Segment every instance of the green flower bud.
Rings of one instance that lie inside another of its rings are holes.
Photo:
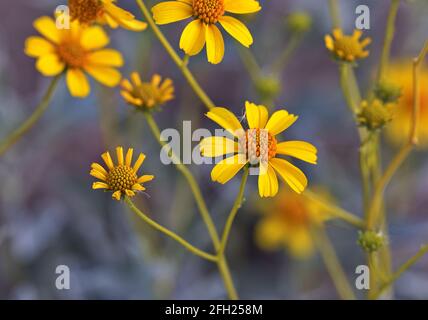
[[[384,103],[394,103],[398,101],[402,94],[402,88],[399,86],[390,82],[385,81],[381,81],[375,88],[374,92],[376,97]]]
[[[361,104],[359,113],[357,115],[357,120],[360,126],[364,126],[370,130],[377,130],[383,128],[387,123],[391,121],[393,117],[393,113],[394,105],[390,103],[384,104],[379,99],[375,99],[371,104],[364,100]]]
[[[297,12],[290,14],[287,18],[287,25],[290,30],[295,33],[301,33],[309,31],[312,25],[312,18],[308,13],[304,12]]]
[[[276,97],[279,93],[281,89],[281,83],[279,79],[275,76],[271,75],[260,76],[257,80],[255,84],[256,89],[259,95],[264,98],[271,98]]]
[[[363,250],[369,253],[375,252],[379,250],[385,243],[386,242],[385,238],[383,234],[379,232],[379,233],[372,231],[360,231],[359,230],[357,243],[361,246]]]

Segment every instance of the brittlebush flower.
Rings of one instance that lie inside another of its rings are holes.
[[[276,195],[278,191],[278,183],[277,174],[297,193],[303,192],[309,182],[301,170],[288,161],[276,156],[281,155],[294,157],[315,165],[317,161],[317,150],[312,144],[301,141],[289,141],[278,143],[276,136],[287,129],[296,121],[298,117],[289,113],[285,110],[275,111],[269,119],[267,107],[246,102],[246,117],[249,129],[244,130],[239,120],[229,110],[219,107],[214,108],[205,115],[225,129],[234,136],[234,140],[224,137],[209,137],[202,140],[200,144],[200,149],[203,156],[210,157],[228,156],[213,167],[211,175],[212,180],[224,184],[231,179],[246,165],[259,168],[258,187],[260,197],[271,197]]]
[[[180,47],[187,54],[191,56],[196,55],[201,52],[206,43],[207,57],[209,62],[215,64],[220,63],[224,55],[224,42],[222,34],[217,26],[217,22],[233,37],[243,45],[248,48],[253,42],[253,38],[247,27],[241,22],[233,17],[224,15],[226,12],[236,14],[246,14],[258,12],[261,8],[258,1],[252,0],[179,0],[175,1],[167,1],[159,3],[152,8],[153,15],[157,24],[161,25],[183,20],[193,17],[193,21],[188,24],[181,35],[180,43]]]
[[[145,158],[144,154],[140,153],[134,165],[132,165],[133,149],[129,148],[124,159],[123,147],[116,147],[117,160],[117,164],[115,165],[111,157],[109,151],[101,155],[107,167],[107,171],[104,167],[97,163],[92,163],[90,174],[94,177],[101,180],[101,182],[94,182],[92,186],[93,189],[104,189],[113,192],[112,198],[119,201],[125,195],[129,197],[135,196],[136,192],[144,191],[145,187],[141,184],[150,181],[155,177],[152,175],[148,175],[138,176],[137,173]]]
[[[89,25],[94,23],[107,24],[112,28],[116,28],[119,26],[132,31],[141,31],[147,28],[147,24],[141,21],[136,20],[134,15],[114,4],[115,0],[68,0],[68,4],[70,11],[71,20],[79,20],[80,23]]]
[[[387,138],[394,144],[399,145],[408,141],[413,117],[413,103],[414,99],[413,90],[413,72],[411,59],[409,59],[410,62],[398,61],[394,62],[388,67],[387,76],[388,81],[393,83],[401,89],[401,96],[398,100],[394,112],[394,120],[387,126],[386,130]],[[417,133],[419,140],[419,145],[425,148],[428,147],[428,67],[422,66],[420,73],[420,107],[418,132]]]
[[[122,89],[121,94],[126,102],[138,108],[145,110],[151,110],[160,107],[170,100],[174,99],[174,88],[172,80],[168,78],[163,81],[160,75],[154,74],[150,82],[142,82],[140,76],[136,71],[130,74],[130,80],[126,79],[122,79],[121,85]]]
[[[365,58],[369,55],[369,51],[365,50],[366,46],[371,43],[371,38],[368,37],[362,40],[360,39],[362,35],[362,30],[354,30],[353,35],[344,35],[341,29],[337,28],[333,30],[333,37],[329,35],[325,35],[325,44],[327,48],[333,55],[336,59],[347,62],[354,62],[357,60]]]
[[[90,75],[99,82],[107,86],[112,87],[116,86],[120,81],[122,74],[114,68],[122,66],[124,62],[122,56],[118,51],[111,49],[102,49],[110,42],[109,38],[102,28],[98,26],[84,27],[80,25],[78,21],[73,22],[70,29],[57,29],[55,22],[52,18],[44,16],[34,21],[34,28],[44,37],[36,36],[32,36],[27,39],[25,45],[25,53],[29,56],[33,57],[37,59],[36,66],[37,70],[45,76],[55,76],[61,74],[65,69],[67,85],[72,96],[82,98],[88,96],[90,92],[90,85],[85,73]]]
[[[327,212],[320,206],[302,196],[284,189],[278,195],[273,201],[263,206],[262,212],[263,216],[256,226],[255,233],[255,239],[258,246],[262,249],[268,251],[277,250],[281,248],[287,249],[290,254],[296,258],[308,258],[314,253],[315,241],[311,232],[312,227],[321,226],[329,217]],[[328,194],[324,192],[319,194],[324,198],[329,198]]]

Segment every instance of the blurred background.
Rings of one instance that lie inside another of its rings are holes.
[[[135,201],[152,218],[174,230],[196,246],[211,251],[210,240],[185,181],[173,166],[163,166],[159,159],[159,146],[150,133],[143,117],[121,99],[118,88],[109,89],[92,82],[92,96],[83,100],[72,98],[62,81],[47,112],[31,132],[0,159],[0,299],[224,299],[226,294],[216,266],[190,254],[171,240],[151,229],[131,213],[124,204],[111,199],[110,194],[91,190],[90,163],[101,161],[100,154],[117,146],[131,147],[148,155],[142,170],[157,177],[148,186],[147,194],[138,195]],[[298,164],[309,177],[311,186],[323,186],[345,209],[362,216],[360,177],[358,166],[358,135],[340,90],[337,66],[324,46],[324,35],[331,31],[331,21],[326,0],[261,1],[263,11],[245,19],[256,40],[251,50],[267,78],[280,88],[279,93],[270,103],[300,116],[300,120],[283,135],[283,140],[301,139],[315,144],[319,151],[319,165]],[[304,259],[297,258],[283,248],[271,251],[261,250],[254,238],[256,226],[262,217],[260,208],[268,206],[269,200],[258,200],[256,177],[250,177],[244,205],[239,212],[231,234],[227,255],[237,289],[242,299],[337,299],[338,295],[318,252]],[[31,24],[40,15],[49,15],[61,1],[35,0],[0,1],[0,140],[28,117],[50,83],[34,69],[34,60],[23,53],[25,38],[36,33]],[[176,98],[154,116],[161,128],[182,128],[182,121],[191,120],[193,129],[217,127],[204,116],[205,109],[151,32],[135,33],[122,30],[109,30],[112,40],[111,46],[124,53],[126,64],[122,69],[124,76],[137,69],[146,81],[155,73],[173,79],[176,89]],[[421,244],[428,242],[428,153],[422,149],[413,153],[394,179],[386,194],[393,262],[395,268],[416,253]],[[223,62],[216,66],[208,64],[204,53],[191,59],[190,68],[216,104],[225,107],[242,116],[245,100],[261,103],[260,89],[255,87],[242,61],[246,55],[235,41],[226,36],[226,54]],[[418,53],[428,35],[428,2],[422,1],[402,1],[398,13],[396,33],[392,48],[392,57],[409,59]],[[224,186],[210,181],[211,165],[193,166],[189,167],[197,177],[218,229],[222,229],[239,187],[240,175]],[[369,88],[379,58],[390,1],[369,1],[371,29],[366,34],[372,38],[369,57],[360,63],[357,74],[362,90]],[[350,281],[354,283],[356,266],[366,263],[364,252],[357,244],[357,229],[336,220],[327,223],[327,230]],[[400,299],[428,299],[428,257],[424,257],[397,281],[394,296]],[[293,35],[286,22],[290,13],[306,11],[312,18],[312,27],[304,36],[279,77],[272,77],[271,64],[287,47]],[[356,6],[367,2],[340,0],[343,28],[348,34],[354,27]],[[71,290],[57,290],[55,286],[57,265],[67,265],[71,272]],[[185,23],[161,27],[177,50],[180,35]],[[386,163],[398,148],[385,139],[383,154]],[[118,2],[141,19],[140,13],[132,0]],[[365,292],[356,292],[361,299]]]

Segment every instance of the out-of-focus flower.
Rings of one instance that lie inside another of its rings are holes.
[[[112,197],[113,199],[120,200],[123,194],[129,197],[135,196],[135,192],[144,191],[145,187],[141,184],[150,181],[155,177],[152,175],[148,175],[138,176],[137,173],[145,158],[145,154],[141,153],[132,167],[133,148],[129,148],[124,159],[123,148],[119,146],[116,148],[117,158],[117,165],[114,164],[109,152],[102,154],[102,158],[107,166],[107,171],[104,167],[97,163],[92,163],[91,168],[90,175],[102,181],[103,182],[94,182],[92,186],[93,189],[105,189],[113,192]]]
[[[203,156],[210,157],[229,156],[216,164],[211,173],[211,180],[224,184],[234,177],[238,171],[248,164],[259,169],[258,185],[260,197],[271,197],[276,195],[278,191],[278,184],[277,173],[297,193],[303,192],[307,185],[308,181],[304,173],[298,168],[286,160],[276,157],[280,155],[291,156],[315,165],[317,161],[317,150],[312,144],[301,141],[289,141],[278,143],[276,136],[288,128],[296,121],[298,117],[289,113],[285,110],[275,111],[269,119],[267,107],[246,102],[246,117],[249,129],[244,130],[240,122],[235,115],[225,108],[217,107],[209,111],[206,115],[234,136],[234,140],[224,137],[209,137],[202,140],[200,144],[200,149]]]
[[[354,30],[353,35],[344,35],[341,29],[337,28],[333,30],[333,37],[329,35],[325,35],[325,44],[327,48],[333,55],[337,59],[347,62],[354,62],[359,59],[365,58],[369,55],[369,51],[365,50],[366,46],[371,43],[371,38],[368,37],[362,40],[360,39],[362,35],[362,30]]]
[[[393,103],[388,103],[384,104],[379,99],[375,99],[370,103],[366,101],[367,100],[362,101],[359,113],[358,112],[357,118],[359,125],[364,126],[370,130],[377,130],[382,128],[393,119],[393,115],[395,106]]]
[[[174,88],[172,80],[168,78],[163,81],[160,75],[154,74],[150,82],[142,82],[138,72],[132,72],[129,80],[127,79],[122,79],[121,85],[122,89],[121,94],[125,101],[134,106],[140,108],[147,110],[160,107],[170,100],[174,99]]]
[[[191,56],[196,55],[201,52],[206,43],[208,61],[216,65],[222,61],[224,54],[224,42],[223,37],[219,29],[216,25],[220,23],[225,30],[245,47],[249,47],[253,42],[253,38],[247,27],[241,22],[233,17],[224,15],[226,12],[237,14],[246,14],[258,12],[261,8],[258,1],[252,0],[179,0],[175,1],[167,1],[159,3],[152,8],[153,15],[156,23],[161,25],[183,20],[193,17],[195,19],[187,25],[182,34],[180,41],[180,47],[187,54]]]
[[[121,73],[114,68],[123,66],[123,60],[122,56],[118,51],[111,49],[102,49],[110,42],[109,38],[102,28],[98,26],[93,26],[85,28],[80,25],[78,21],[73,22],[70,29],[57,29],[55,22],[52,18],[45,16],[34,21],[34,28],[44,37],[34,36],[27,38],[25,45],[25,53],[29,56],[37,58],[36,66],[37,70],[45,76],[55,76],[66,70],[66,79],[67,85],[72,96],[82,98],[86,97],[90,92],[90,85],[85,73],[89,74],[95,79],[106,86],[113,87],[119,83],[121,78]]]
[[[401,96],[398,100],[394,114],[394,118],[390,125],[389,124],[386,130],[387,138],[394,144],[401,144],[407,141],[409,137],[413,115],[413,103],[414,99],[413,94],[413,75],[411,59],[409,59],[408,62],[400,61],[393,62],[388,68],[387,75],[387,79],[401,88]],[[418,132],[419,144],[423,147],[428,147],[428,68],[423,66],[420,73],[420,110],[419,117],[420,120]]]
[[[293,13],[288,16],[286,21],[288,26],[292,32],[297,33],[301,33],[309,31],[312,25],[312,18],[308,13],[304,12],[296,12],[294,13]]]
[[[82,24],[90,24],[94,23],[107,24],[112,28],[116,28],[119,26],[132,31],[141,31],[147,28],[147,24],[141,21],[136,20],[134,15],[114,4],[115,0],[68,0],[68,4],[70,11],[71,20],[78,20]]]
[[[256,226],[255,233],[255,240],[259,247],[265,250],[276,250],[282,247],[286,248],[295,258],[306,258],[310,257],[314,250],[314,241],[311,229],[313,227],[321,226],[322,223],[329,218],[328,213],[321,207],[303,196],[283,189],[273,201],[263,206],[262,210],[263,216]],[[330,197],[325,191],[319,194],[330,201]]]
[[[277,96],[281,90],[281,82],[279,78],[277,76],[273,75],[261,75],[260,77],[256,79],[255,86],[258,93],[261,97],[268,99]]]

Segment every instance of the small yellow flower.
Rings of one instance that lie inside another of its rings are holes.
[[[370,130],[377,130],[381,129],[393,119],[393,114],[396,106],[392,103],[383,103],[380,99],[375,99],[371,102],[367,102],[365,99],[361,103],[360,109],[357,115],[357,120],[360,126],[363,126]]]
[[[141,153],[132,167],[133,148],[129,148],[124,159],[123,147],[116,147],[117,161],[117,165],[114,164],[109,152],[104,153],[101,156],[107,166],[107,171],[104,167],[97,163],[92,163],[91,168],[90,175],[98,179],[102,180],[102,182],[94,182],[92,186],[93,189],[105,189],[113,192],[112,197],[113,199],[120,200],[123,194],[129,197],[135,196],[135,192],[144,191],[145,187],[141,185],[146,182],[150,181],[155,177],[152,175],[148,175],[138,176],[137,173],[145,158],[145,154]]]
[[[147,24],[146,23],[136,20],[134,15],[127,11],[119,7],[114,4],[115,0],[68,0],[68,4],[70,11],[71,20],[78,20],[82,24],[92,24],[94,23],[107,24],[112,28],[116,28],[119,26],[132,31],[141,31],[147,28]]]
[[[317,150],[312,144],[301,141],[289,141],[278,143],[276,136],[288,128],[296,121],[298,117],[289,113],[285,110],[275,111],[269,119],[267,107],[246,102],[246,117],[249,129],[244,130],[239,120],[229,110],[219,107],[214,108],[205,115],[225,129],[234,136],[234,140],[224,137],[211,137],[203,139],[200,144],[200,149],[203,156],[210,157],[228,156],[217,164],[211,172],[211,180],[224,184],[236,175],[238,171],[248,164],[253,167],[260,168],[258,180],[259,196],[264,197],[271,197],[276,195],[278,191],[278,184],[277,173],[297,193],[303,192],[308,182],[304,173],[298,168],[286,160],[276,157],[280,155],[291,156],[315,165],[317,161]]]
[[[314,250],[315,241],[310,230],[312,226],[319,226],[330,217],[321,207],[302,196],[284,189],[272,202],[265,205],[262,210],[263,217],[256,226],[255,233],[255,239],[257,244],[261,249],[269,251],[280,249],[282,247],[286,248],[290,254],[297,258],[307,258],[311,256]],[[329,198],[328,193],[320,194],[325,198]]]
[[[341,29],[333,29],[333,38],[329,35],[325,35],[325,44],[328,50],[333,54],[335,58],[347,62],[354,62],[359,59],[366,58],[370,53],[364,48],[371,43],[371,38],[368,37],[363,40],[360,40],[362,34],[362,30],[355,30],[352,36],[344,35]]]
[[[413,82],[412,59],[408,59],[408,61],[395,61],[388,67],[387,76],[388,81],[389,81],[401,88],[401,96],[398,100],[394,113],[394,119],[386,129],[387,138],[394,144],[399,145],[408,141],[413,115],[413,103],[414,99],[413,94]],[[419,116],[420,121],[418,131],[419,145],[425,148],[428,148],[428,68],[423,66],[420,73],[420,112]]]
[[[55,76],[66,70],[66,79],[67,85],[72,96],[82,98],[90,94],[90,85],[85,73],[89,74],[95,79],[106,86],[113,87],[119,83],[121,78],[121,73],[114,68],[123,66],[123,60],[122,56],[118,51],[111,49],[102,49],[110,42],[109,38],[102,28],[98,26],[93,26],[85,28],[80,25],[77,21],[72,22],[70,29],[57,29],[55,22],[52,18],[45,16],[35,19],[34,28],[44,37],[36,36],[32,36],[27,39],[25,45],[25,53],[29,56],[37,59],[36,66],[37,70],[45,76]]]
[[[150,82],[142,82],[138,72],[133,72],[130,77],[130,80],[126,79],[122,79],[121,85],[122,89],[121,94],[124,99],[130,104],[138,108],[149,110],[155,108],[160,107],[170,100],[174,99],[174,88],[172,80],[168,78],[163,81],[160,75],[156,74],[153,76]]]
[[[226,12],[236,14],[246,14],[258,12],[261,8],[258,1],[252,0],[178,0],[176,1],[167,1],[159,3],[152,8],[153,15],[157,24],[162,25],[190,18],[194,20],[187,25],[182,34],[180,41],[180,47],[187,54],[191,56],[196,55],[201,52],[206,43],[207,51],[207,58],[210,63],[217,64],[222,61],[224,54],[224,42],[223,37],[216,23],[220,23],[225,30],[245,47],[249,47],[253,42],[253,38],[250,32],[244,24],[235,18],[230,16],[225,15]]]

